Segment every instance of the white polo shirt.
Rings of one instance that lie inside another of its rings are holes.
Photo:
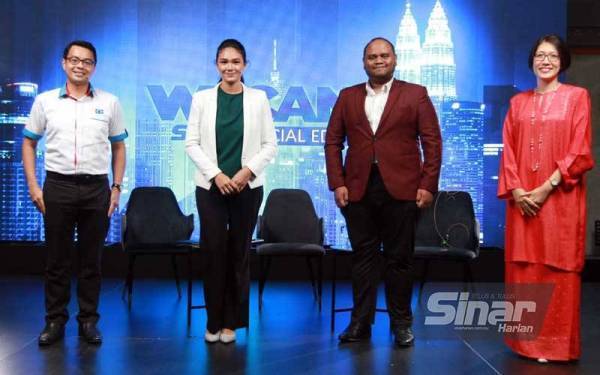
[[[38,140],[46,135],[45,170],[68,175],[79,174],[108,174],[110,165],[110,143],[124,140],[128,135],[124,126],[122,109],[117,97],[111,94],[91,87],[88,95],[79,99],[75,99],[69,96],[64,87],[45,92],[37,96],[32,107],[30,117],[23,131],[24,136],[33,140]]]

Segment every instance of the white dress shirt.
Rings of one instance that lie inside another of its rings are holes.
[[[90,88],[88,95],[78,99],[68,96],[64,87],[45,92],[37,96],[32,107],[29,119],[23,131],[24,136],[37,141],[46,135],[45,170],[67,175],[82,174],[88,174],[97,175],[108,174],[110,166],[110,143],[124,140],[128,136],[124,124],[122,110],[117,97],[109,93],[96,89]]]
[[[365,101],[365,112],[370,125],[373,132],[375,134],[378,128],[380,121],[382,115],[387,101],[392,84],[394,79],[392,78],[390,81],[383,85],[382,89],[378,93],[370,86],[369,82],[366,83],[366,87],[367,95]]]

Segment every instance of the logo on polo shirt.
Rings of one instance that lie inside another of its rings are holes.
[[[96,114],[104,114],[104,110],[99,108],[96,108],[95,111]]]

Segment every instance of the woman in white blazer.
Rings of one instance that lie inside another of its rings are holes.
[[[204,292],[208,319],[205,341],[229,343],[235,341],[235,329],[248,326],[249,304],[249,251],[252,235],[263,196],[264,169],[275,156],[277,149],[274,127],[269,102],[264,92],[243,85],[243,72],[246,67],[246,54],[244,46],[238,40],[226,39],[218,46],[216,57],[216,66],[221,78],[219,84],[213,88],[195,93],[192,100],[186,136],[186,152],[197,168],[195,176],[197,206],[200,218],[201,242],[208,255],[204,283]]]

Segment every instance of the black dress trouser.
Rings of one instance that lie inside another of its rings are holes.
[[[206,251],[208,260],[205,264],[204,277],[204,294],[207,313],[207,330],[213,334],[223,328],[234,329],[248,326],[249,312],[249,286],[250,282],[249,261],[249,253],[252,237],[263,196],[263,188],[259,187],[252,189],[248,186],[237,195],[223,196],[213,182],[210,190],[196,187],[196,198],[200,221],[200,235],[202,248]]]
[[[411,298],[412,292],[414,242],[417,211],[416,202],[397,200],[390,196],[385,187],[377,166],[373,164],[365,196],[359,201],[350,203],[341,210],[347,222],[348,233],[352,248],[352,276],[353,298],[352,323],[372,324],[376,310],[377,289],[381,276],[379,263],[383,263],[383,275],[387,308],[389,312],[391,325],[395,327],[406,327],[412,324]]]
[[[108,211],[110,199],[110,190],[107,175],[63,175],[48,171],[43,188],[43,197],[46,209],[44,219],[45,239],[47,250],[45,276],[45,292],[46,322],[66,323],[69,317],[67,306],[70,300],[71,258],[74,241],[74,234],[77,229],[77,257],[78,263],[77,280],[77,292],[79,307],[77,319],[80,323],[98,321],[99,315],[97,311],[101,284],[101,255],[109,225]]]

